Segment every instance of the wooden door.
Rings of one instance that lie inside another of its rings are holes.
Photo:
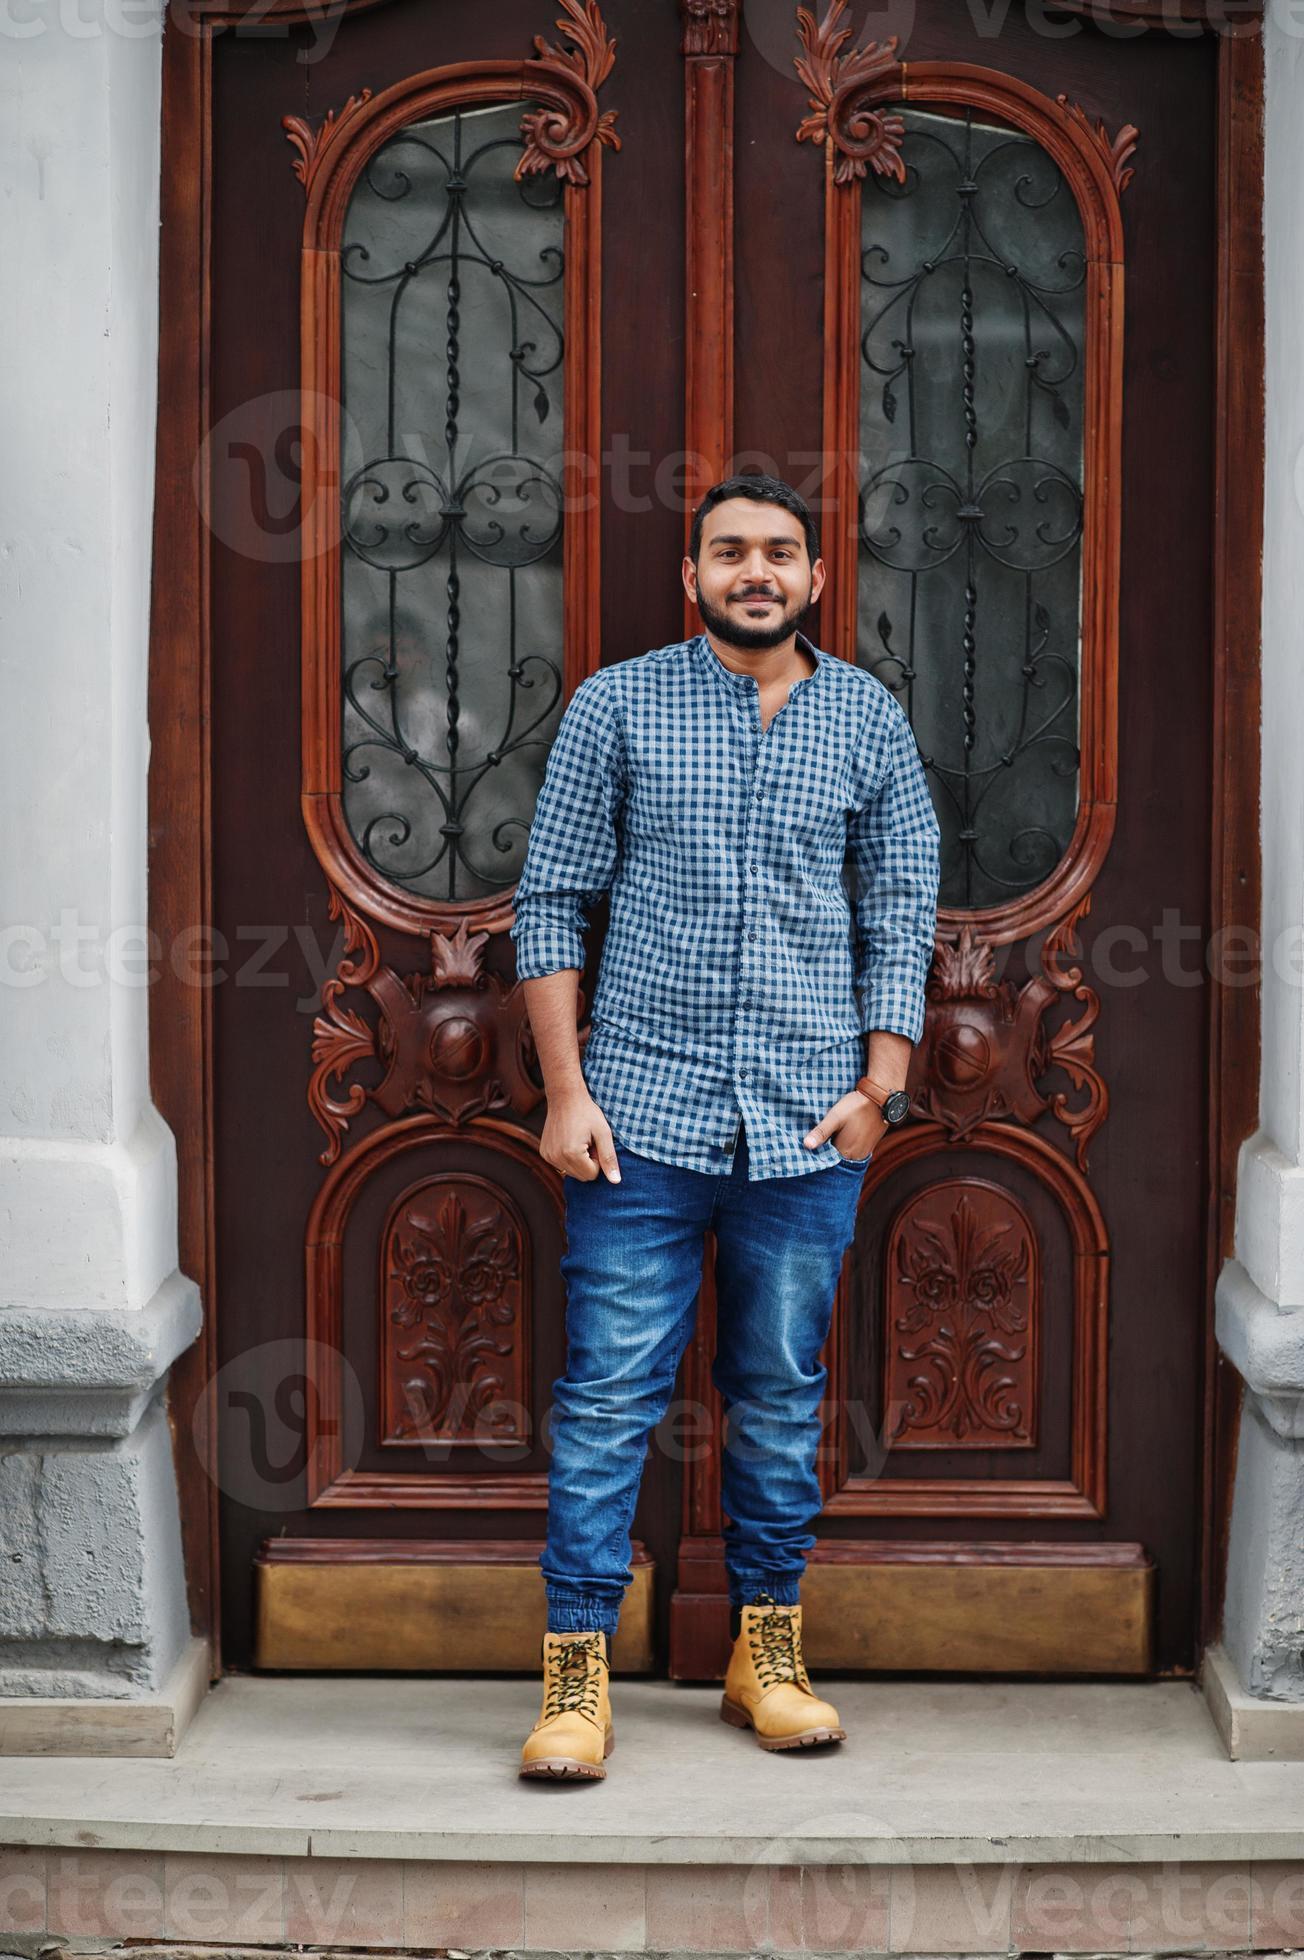
[[[1127,1673],[1190,1667],[1196,1618],[1205,1239],[1211,763],[1216,41],[1011,9],[1001,16],[934,0],[910,8],[907,44],[879,42],[839,0],[820,19],[760,0],[748,6],[737,66],[736,450],[824,499],[822,644],[881,677],[909,710],[944,832],[939,927],[924,1030],[910,1069],[917,1119],[875,1152],[829,1344],[820,1537],[804,1583],[811,1654],[824,1666]],[[689,1472],[671,1667],[684,1677],[712,1672],[721,1660],[718,1476],[714,1458]],[[692,1392],[709,1399],[709,1322],[692,1353]],[[778,293],[802,296],[802,338],[795,347]],[[794,30],[800,82],[780,56]]]
[[[224,1649],[236,1667],[533,1667],[537,1662],[550,1386],[564,1364],[561,1183],[536,1156],[542,1097],[507,940],[512,890],[551,733],[584,673],[687,632],[677,574],[692,494],[734,461],[770,464],[811,497],[831,579],[812,637],[880,674],[909,708],[945,827],[944,912],[914,1086],[921,1117],[876,1154],[830,1340],[825,1510],[807,1580],[813,1659],[830,1666],[1140,1671],[1190,1662],[1198,1476],[1198,1360],[1203,1281],[1205,989],[1166,978],[1153,937],[1166,908],[1202,930],[1208,923],[1214,46],[1164,35],[1046,37],[1015,8],[991,37],[946,0],[916,6],[908,49],[877,48],[784,4],[585,4],[388,2],[277,35],[214,37],[211,422],[224,440],[212,488],[213,919],[233,972],[214,995],[214,1169]],[[716,1435],[707,1455],[652,1449],[616,1663],[711,1675],[726,1647]],[[1104,984],[1089,956],[1118,927],[1142,938],[1137,985]],[[701,1320],[680,1387],[713,1408],[709,1245]],[[221,509],[231,472],[268,476],[255,539]],[[580,1001],[592,1000],[601,918]]]
[[[605,429],[655,459],[679,446],[684,388],[682,319],[682,82],[678,33],[661,10],[624,6],[509,0],[493,8],[425,2],[349,10],[331,30],[214,39],[213,421],[220,433],[214,529],[214,924],[233,950],[246,927],[279,922],[261,982],[215,992],[217,1283],[220,1295],[224,1645],[234,1666],[523,1666],[536,1664],[543,1592],[535,1563],[548,1492],[543,1413],[563,1359],[561,1181],[536,1155],[542,1096],[508,941],[512,893],[550,740],[570,692],[608,650],[675,638],[681,518],[670,508],[610,499],[601,480]],[[252,547],[223,518],[220,489],[245,456],[298,494]],[[652,1561],[640,1545],[619,1653],[623,1665],[651,1665]]]

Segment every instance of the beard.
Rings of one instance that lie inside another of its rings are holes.
[[[789,637],[809,609],[812,578],[806,598],[785,610],[780,618],[772,624],[751,624],[736,616],[741,609],[739,604],[722,611],[706,600],[699,589],[696,602],[702,620],[707,629],[725,643],[740,650],[767,650],[779,644]]]

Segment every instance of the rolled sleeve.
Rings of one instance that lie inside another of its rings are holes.
[[[529,834],[525,859],[514,897],[514,919],[508,933],[514,945],[517,977],[522,980],[569,968],[584,967],[584,934],[588,912],[611,884],[619,854],[619,819],[625,791],[625,755],[619,703],[614,691],[612,669],[586,676],[570,698],[553,739]]]
[[[925,1013],[925,987],[934,947],[939,879],[940,829],[910,721],[893,697],[888,761],[870,795],[848,821],[848,842],[854,870],[855,987],[861,1030],[896,1032],[917,1043],[922,1033]]]

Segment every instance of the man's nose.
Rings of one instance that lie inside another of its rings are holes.
[[[773,583],[763,551],[758,550],[755,554],[745,558],[742,573],[744,584],[748,586],[763,586],[771,589]]]

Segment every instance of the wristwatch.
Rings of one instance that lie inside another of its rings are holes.
[[[893,1126],[903,1123],[909,1114],[911,1106],[911,1097],[904,1088],[889,1092],[866,1075],[861,1077],[855,1084],[856,1090],[879,1107],[887,1123]]]

